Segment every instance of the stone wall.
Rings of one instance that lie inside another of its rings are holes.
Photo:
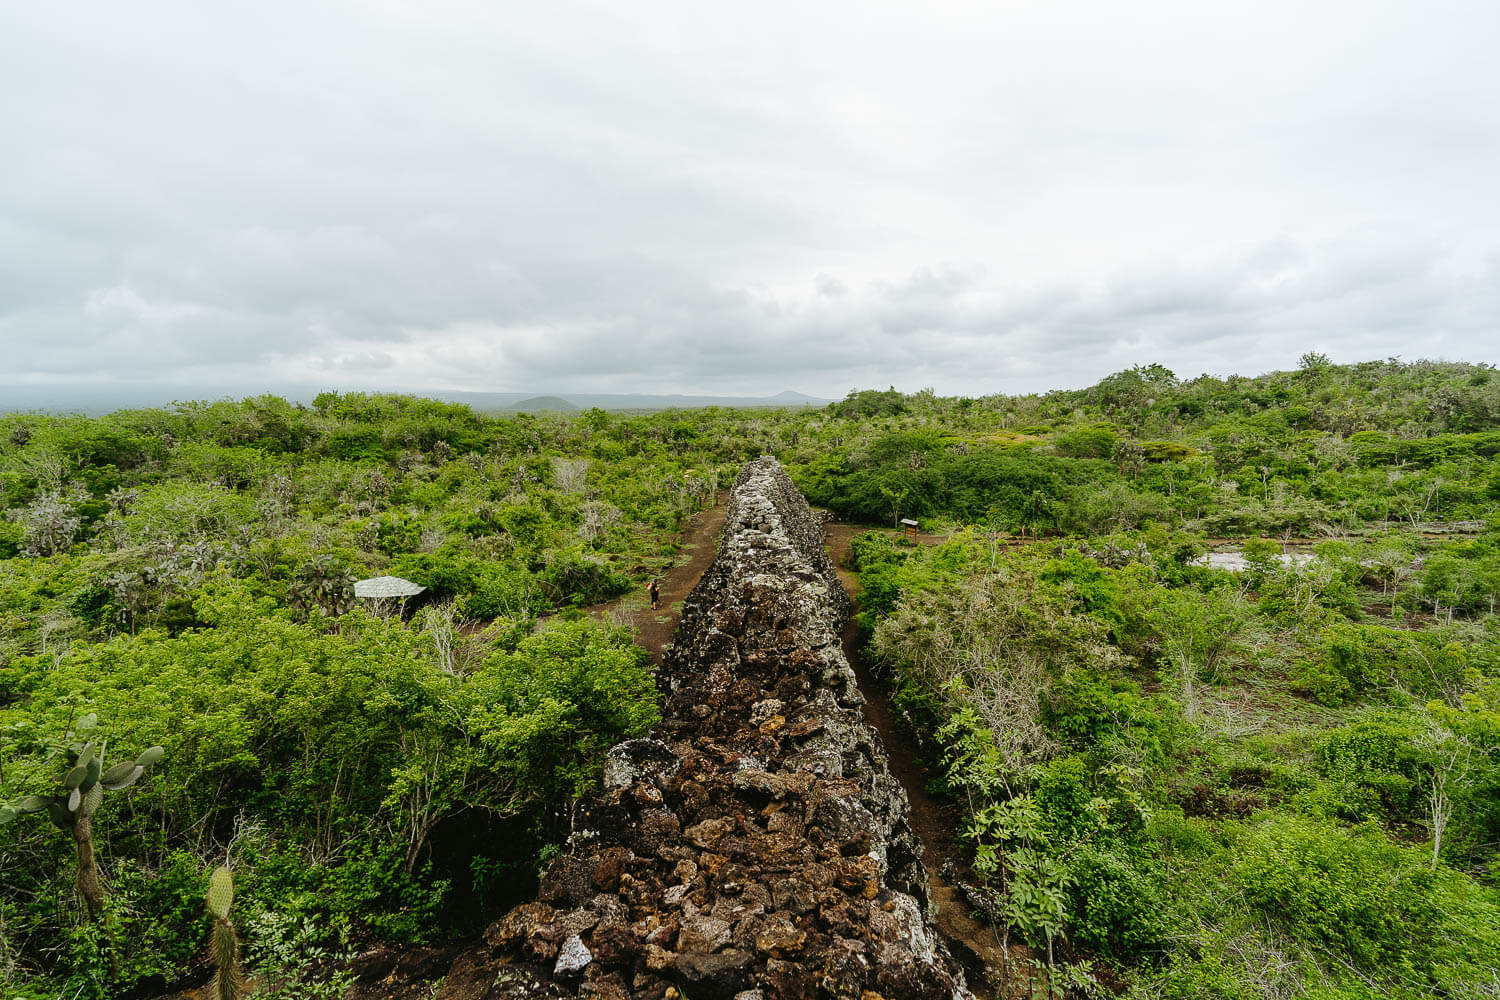
[[[838,639],[850,603],[823,548],[821,525],[774,458],[762,458],[745,466],[735,483],[718,557],[685,604],[681,624],[658,677],[666,698],[661,723],[651,738],[627,742],[610,750],[603,791],[577,805],[568,849],[544,871],[537,901],[515,908],[485,933],[500,971],[490,997],[686,998],[690,1000],[759,1000],[824,997],[903,1000],[968,998],[961,971],[933,930],[919,845],[906,822],[906,794],[891,775],[877,735],[862,719],[862,699]]]

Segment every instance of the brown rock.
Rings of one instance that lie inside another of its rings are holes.
[[[786,723],[785,717],[780,715],[775,715],[761,724],[758,728],[761,735],[770,735],[775,733],[782,729]]]
[[[767,923],[757,935],[755,941],[755,950],[759,955],[783,958],[795,956],[801,949],[807,937],[806,933],[799,930],[784,918]]]
[[[700,848],[713,849],[719,842],[735,825],[731,820],[724,818],[706,820],[687,828],[683,832],[684,836],[692,843]]]
[[[589,859],[572,855],[565,855],[554,860],[548,867],[539,884],[538,895],[543,902],[576,906],[586,901],[593,893],[592,877],[594,865]]]
[[[711,916],[734,923],[748,917],[762,915],[765,911],[765,907],[759,902],[741,897],[721,897],[714,902],[710,912]]]
[[[606,966],[616,966],[630,963],[642,951],[644,944],[639,934],[629,927],[620,924],[598,930],[591,936],[590,945],[596,961]]]
[[[653,808],[661,806],[665,802],[661,791],[654,785],[646,783],[637,783],[631,790],[631,794],[634,801],[639,808]]]
[[[783,735],[792,739],[801,739],[822,731],[824,727],[823,721],[817,718],[807,718],[798,721],[787,727]]]
[[[862,856],[845,861],[840,865],[834,879],[835,886],[845,892],[867,899],[874,899],[879,892],[878,879],[878,866],[874,859],[867,856]]]
[[[830,894],[819,903],[818,916],[820,923],[831,933],[840,937],[851,938],[861,937],[868,928],[868,905],[837,894]]]
[[[645,939],[648,944],[665,948],[669,947],[676,937],[680,928],[680,921],[673,918],[666,920],[659,926],[653,929],[647,934]]]
[[[557,922],[533,928],[527,936],[525,942],[525,953],[530,957],[543,962],[551,962],[556,959],[561,945],[571,934],[566,927]]]
[[[555,923],[564,928],[568,935],[580,935],[597,925],[600,919],[600,913],[588,908],[575,908],[558,914],[555,919]]]
[[[767,830],[774,833],[788,833],[796,836],[801,833],[803,825],[799,818],[787,811],[772,813],[767,819]]]
[[[785,879],[774,882],[772,888],[774,907],[779,910],[785,910],[795,915],[799,915],[812,911],[816,906],[816,890],[801,880]]]
[[[597,856],[597,862],[592,877],[592,883],[595,888],[603,892],[613,893],[618,891],[626,865],[630,858],[630,852],[623,848],[607,848]]]
[[[634,842],[639,853],[650,855],[659,854],[675,840],[681,829],[679,820],[676,815],[664,809],[644,812],[635,826]]]
[[[817,864],[805,866],[800,875],[808,887],[816,889],[824,889],[833,885],[834,872],[825,865]]]
[[[598,915],[597,928],[603,928],[621,924],[628,924],[630,920],[629,906],[618,896],[606,893],[600,893],[593,897],[588,905],[589,909]]]
[[[732,787],[740,791],[753,791],[780,800],[787,794],[788,788],[787,780],[782,776],[757,769],[748,769],[734,774],[731,780]]]
[[[515,907],[500,920],[491,925],[485,932],[484,940],[493,947],[508,949],[514,948],[536,928],[552,921],[554,917],[554,908],[543,903],[531,902]]]
[[[717,850],[724,855],[742,860],[752,859],[754,853],[750,842],[747,838],[731,834],[723,837],[717,845]]]
[[[728,943],[732,926],[728,921],[708,916],[700,915],[683,919],[677,942],[677,952],[682,953],[705,953],[714,952]]]
[[[772,907],[772,893],[767,886],[759,882],[754,882],[747,885],[742,894],[742,901],[749,903],[753,903],[760,906],[763,912]]]
[[[750,985],[750,967],[755,957],[749,953],[735,948],[716,954],[695,954],[679,955],[674,965],[674,970],[681,983],[683,992],[694,1000],[730,1000]]]
[[[655,897],[656,889],[650,882],[636,878],[627,872],[621,875],[619,890],[620,897],[630,906],[643,908],[649,905],[650,901]]]
[[[682,809],[685,815],[694,815],[706,806],[709,800],[707,790],[699,783],[695,781],[685,781],[680,786],[679,793],[681,797]]]

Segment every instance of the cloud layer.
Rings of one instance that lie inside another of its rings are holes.
[[[1401,354],[1500,362],[1500,68],[1500,8],[1481,2],[1267,2],[1234,10],[1189,2],[889,5],[763,3],[732,12],[698,4],[202,3],[32,5],[0,39],[0,130],[0,382],[131,380],[471,389],[828,393],[877,384],[975,394],[1080,385],[1130,364],[1160,361],[1182,374],[1283,368],[1314,348],[1343,361]]]

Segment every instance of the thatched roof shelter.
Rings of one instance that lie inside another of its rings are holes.
[[[412,597],[424,592],[426,588],[405,579],[393,576],[383,576],[357,581],[354,585],[355,598],[390,599]]]

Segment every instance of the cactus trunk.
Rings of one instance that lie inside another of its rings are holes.
[[[216,969],[213,992],[214,1000],[239,1000],[243,996],[244,982],[238,960],[239,944],[231,921],[221,918],[215,921],[211,941],[211,955]]]
[[[93,847],[92,828],[92,817],[79,815],[73,824],[72,831],[75,840],[78,866],[76,883],[79,893],[83,899],[90,920],[98,922],[103,912],[103,892],[99,879]]]
[[[210,942],[210,954],[216,970],[213,987],[213,1000],[241,1000],[245,986],[239,963],[239,943],[233,923],[228,919],[234,896],[233,875],[227,867],[219,867],[211,875],[205,904],[215,919]]]

